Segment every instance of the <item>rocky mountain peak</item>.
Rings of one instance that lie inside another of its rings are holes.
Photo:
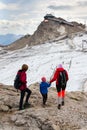
[[[15,47],[20,48],[21,48],[27,45],[30,46],[40,44],[44,44],[42,43],[48,42],[60,37],[60,36],[65,37],[66,37],[73,34],[73,33],[82,32],[85,30],[85,26],[76,22],[69,22],[60,17],[58,18],[50,14],[46,14],[48,15],[44,16],[44,19],[40,24],[37,29],[34,33],[34,34],[28,37],[24,37],[10,45],[9,45],[7,49],[9,49],[13,50],[17,48]]]
[[[47,16],[44,17],[44,21],[42,21],[40,25],[38,27],[34,34],[30,37],[29,42],[28,44],[31,45],[41,44],[45,42],[50,41],[57,38],[61,36],[67,36],[72,34],[75,33],[79,32],[84,31],[85,26],[76,22],[69,22],[65,20],[64,19],[59,17],[60,18],[55,18],[57,17],[47,15]]]

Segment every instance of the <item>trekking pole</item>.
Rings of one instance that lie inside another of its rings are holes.
[[[68,72],[70,70],[72,63],[72,56],[69,64]]]

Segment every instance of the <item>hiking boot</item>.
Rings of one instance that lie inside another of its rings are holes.
[[[28,103],[25,103],[24,106],[24,108],[28,107],[32,104]]]
[[[58,107],[58,109],[61,109],[61,104],[59,104]]]
[[[20,108],[18,109],[20,110],[24,110],[24,107]]]
[[[42,107],[45,108],[47,106],[43,104]]]
[[[61,104],[62,104],[63,107],[64,105],[64,101],[63,100]]]

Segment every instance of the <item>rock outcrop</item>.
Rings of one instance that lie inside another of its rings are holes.
[[[48,20],[47,22],[43,21],[41,23],[38,27],[34,34],[30,37],[28,44],[29,45],[35,45],[45,43],[45,42],[53,40],[61,36],[65,36],[63,37],[67,36],[70,36],[71,34],[79,32],[84,31],[84,26],[80,25],[79,23],[73,22],[72,21],[73,25],[74,26],[70,26],[66,24],[57,22],[58,21]],[[61,18],[56,18],[59,19]]]
[[[10,50],[14,50],[22,48],[26,46],[26,45],[31,46],[39,44],[42,44],[46,42],[49,42],[56,39],[57,38],[61,37],[62,35],[62,38],[69,37],[74,33],[83,32],[85,31],[85,25],[77,23],[78,22],[69,22],[61,18],[58,18],[54,17],[56,18],[51,19],[53,18],[47,20],[43,20],[40,24],[37,29],[34,33],[34,34],[30,36],[26,36],[20,39],[6,47],[5,48],[5,49]],[[70,24],[73,25],[73,26],[68,25]],[[69,24],[67,24],[68,22]]]
[[[49,89],[48,98],[46,107],[43,107],[42,104],[42,98],[39,91],[39,84],[37,83],[30,86],[29,86],[32,91],[32,96],[31,94],[30,100],[31,104],[30,107],[21,111],[18,110],[20,92],[17,92],[13,87],[13,86],[0,85],[0,130],[87,130],[87,93],[81,92],[68,92],[66,93],[65,106],[62,107],[61,110],[58,110],[57,107],[57,98],[56,89],[52,87],[50,88]]]

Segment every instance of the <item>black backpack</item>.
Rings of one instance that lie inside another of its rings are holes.
[[[20,75],[22,74],[17,74],[14,81],[14,87],[15,89],[19,89],[22,83],[20,80]]]
[[[66,84],[66,74],[65,70],[60,72],[59,73],[58,81],[59,85],[63,87],[64,86],[65,88]]]

